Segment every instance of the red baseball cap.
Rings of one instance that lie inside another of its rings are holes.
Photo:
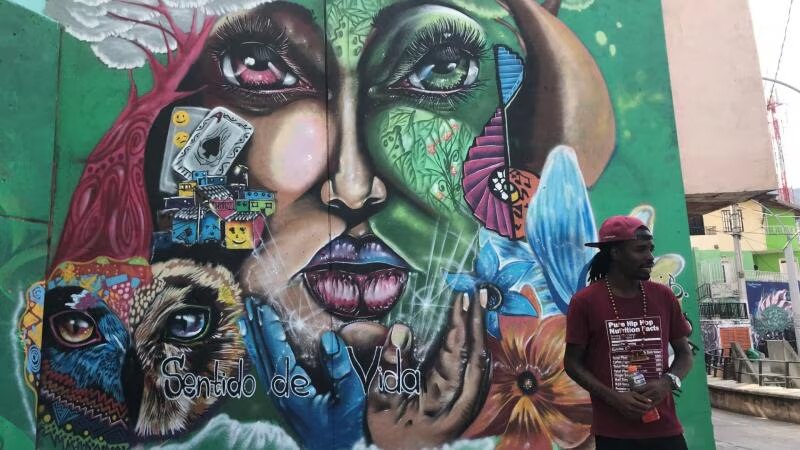
[[[602,224],[599,231],[599,241],[584,244],[590,247],[598,247],[603,244],[607,243],[624,241],[637,239],[636,231],[643,227],[647,230],[647,226],[640,220],[634,217],[628,216],[618,216],[608,217]]]

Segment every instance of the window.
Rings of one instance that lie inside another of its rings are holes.
[[[690,235],[706,235],[706,229],[704,225],[703,216],[699,214],[688,215],[689,229]]]

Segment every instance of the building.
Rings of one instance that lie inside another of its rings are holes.
[[[747,0],[706,1],[700,6],[694,0],[666,0],[662,3],[676,126],[688,215],[702,215],[777,189],[777,179],[766,115],[760,70]]]
[[[704,342],[707,349],[728,348],[731,341],[739,343],[743,348],[760,347],[764,332],[759,330],[760,313],[770,304],[765,304],[762,300],[770,301],[777,295],[775,303],[789,311],[787,291],[788,287],[787,264],[784,248],[788,245],[792,247],[796,269],[800,264],[800,245],[797,238],[800,207],[777,200],[770,195],[759,195],[753,199],[702,215],[689,216],[692,248],[698,276],[698,296]],[[725,219],[733,213],[742,217],[741,232],[735,237]],[[739,239],[743,277],[738,277],[736,243]],[[780,333],[789,339],[793,335],[776,328],[773,337]]]

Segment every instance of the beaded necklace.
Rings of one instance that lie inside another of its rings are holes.
[[[619,321],[620,318],[611,286],[610,282],[606,276],[605,282],[608,292],[610,301],[614,314],[615,320]],[[630,358],[630,362],[643,362],[648,360],[649,358],[641,348],[633,352]],[[647,296],[642,282],[640,280],[639,284],[642,300],[643,319],[647,317]],[[639,345],[643,347],[645,335],[643,327],[640,325],[640,338]]]

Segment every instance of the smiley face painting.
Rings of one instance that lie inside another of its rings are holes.
[[[244,222],[233,221],[226,224],[225,231],[225,247],[231,249],[253,249],[253,237],[252,226],[250,223]]]
[[[345,449],[372,444],[379,448],[432,448],[477,440],[486,448],[586,448],[592,446],[590,396],[563,373],[563,322],[571,295],[586,282],[583,271],[593,252],[582,245],[596,235],[592,199],[621,147],[616,104],[594,44],[586,42],[587,17],[600,17],[599,7],[549,0],[358,0],[104,1],[96,9],[77,1],[48,2],[46,12],[78,37],[91,37],[92,49],[105,65],[153,73],[151,90],[140,93],[132,83],[129,102],[89,155],[72,198],[45,285],[58,308],[73,314],[72,296],[80,294],[82,319],[58,316],[44,326],[69,326],[78,340],[90,325],[106,334],[103,349],[126,356],[130,349],[147,349],[92,379],[91,387],[113,401],[115,417],[80,415],[83,429],[70,428],[56,396],[47,397],[46,411],[37,415],[40,445],[106,448],[163,443],[238,448],[257,442],[276,448]],[[203,334],[204,339],[148,348],[137,330],[148,327],[148,338],[173,342],[142,320],[157,303],[177,335]],[[82,382],[53,349],[40,377]],[[178,315],[170,297],[195,308]],[[64,344],[49,337],[44,344],[66,353]],[[62,270],[70,264],[85,269],[73,277]],[[144,400],[137,386],[159,391]],[[132,282],[131,267],[149,275]],[[113,288],[120,282],[130,290],[120,296]],[[199,332],[216,323],[220,332]]]

